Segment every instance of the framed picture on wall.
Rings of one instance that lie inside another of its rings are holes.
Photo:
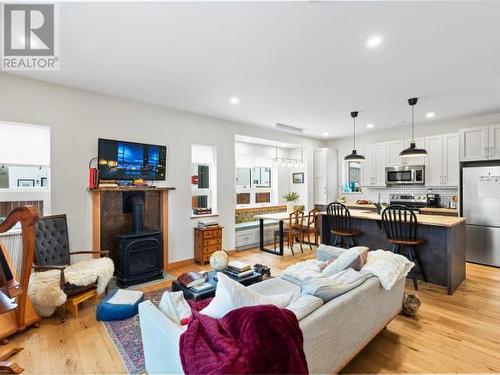
[[[295,184],[299,184],[304,183],[304,173],[302,172],[298,173],[293,173],[292,176],[292,182]]]
[[[35,180],[33,179],[18,179],[17,182],[17,186],[20,187],[26,188],[35,187]]]

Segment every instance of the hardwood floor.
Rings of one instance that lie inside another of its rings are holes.
[[[500,372],[500,269],[471,264],[467,264],[467,279],[452,296],[448,296],[444,288],[429,284],[420,284],[419,297],[423,301],[417,318],[410,318],[400,315],[363,350],[342,372],[347,373],[447,373],[455,372],[470,373]],[[34,328],[12,337],[11,344],[24,346],[25,350],[13,357],[25,370],[25,374],[100,373],[125,373],[120,358],[101,323],[95,321],[95,307],[89,303],[82,307],[79,319],[69,318],[63,325],[58,318],[43,319],[40,329]],[[292,263],[315,256],[310,250],[305,250],[305,254],[281,257],[253,250],[233,253],[231,257],[250,262],[270,265],[275,275]],[[192,265],[175,268],[172,272],[175,276],[187,270],[210,268]],[[414,289],[408,281],[406,290],[412,294]],[[156,284],[145,289],[158,288]],[[166,286],[171,282],[163,282]]]

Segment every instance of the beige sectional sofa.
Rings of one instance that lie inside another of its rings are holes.
[[[384,290],[376,277],[371,277],[356,288],[330,301],[303,318],[299,323],[304,335],[304,348],[310,373],[315,374],[330,374],[339,371],[383,329],[401,310],[405,282],[404,278],[398,281],[390,291]],[[179,338],[186,328],[176,325],[150,302],[147,301],[139,305],[140,322],[144,347],[146,369],[149,374],[170,373],[183,373],[179,355]],[[300,286],[280,278],[272,278],[248,287],[262,294],[273,295],[291,291],[298,295],[300,294]]]

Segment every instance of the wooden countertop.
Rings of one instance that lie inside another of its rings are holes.
[[[458,216],[458,210],[456,209],[445,208],[435,207],[423,207],[425,208],[420,208],[420,212],[427,214],[436,214],[447,215],[454,216],[452,215]],[[376,209],[376,206],[373,204],[360,204],[353,202],[344,204],[348,207],[348,208],[353,209],[357,209],[364,210],[362,209],[371,210]]]
[[[345,206],[349,208],[358,209],[368,209],[368,210],[372,209],[376,209],[376,206],[373,204],[360,204],[353,202],[349,203],[345,203]]]
[[[418,224],[427,225],[445,227],[452,227],[465,222],[465,218],[461,217],[446,216],[440,215],[428,215],[416,214]],[[372,220],[381,220],[381,216],[378,213],[365,210],[351,209],[350,212],[351,217],[354,218]],[[326,212],[321,212],[320,214],[326,215]]]
[[[458,210],[456,209],[445,208],[435,207],[426,207],[420,209],[420,212],[429,213],[446,214],[450,215],[454,215],[458,216]]]

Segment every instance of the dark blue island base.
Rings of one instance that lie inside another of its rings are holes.
[[[465,264],[466,260],[465,253],[465,220],[458,220],[455,225],[438,225],[418,224],[417,236],[426,242],[417,249],[423,267],[427,276],[428,282],[446,287],[450,296],[456,290],[465,278]],[[361,234],[355,238],[359,245],[366,246],[371,250],[383,249],[389,250],[393,247],[388,241],[382,229],[380,216],[374,213],[369,215],[369,218],[360,218],[351,212],[353,229],[359,229]],[[331,234],[326,214],[321,213],[321,243],[333,246],[334,238]]]

